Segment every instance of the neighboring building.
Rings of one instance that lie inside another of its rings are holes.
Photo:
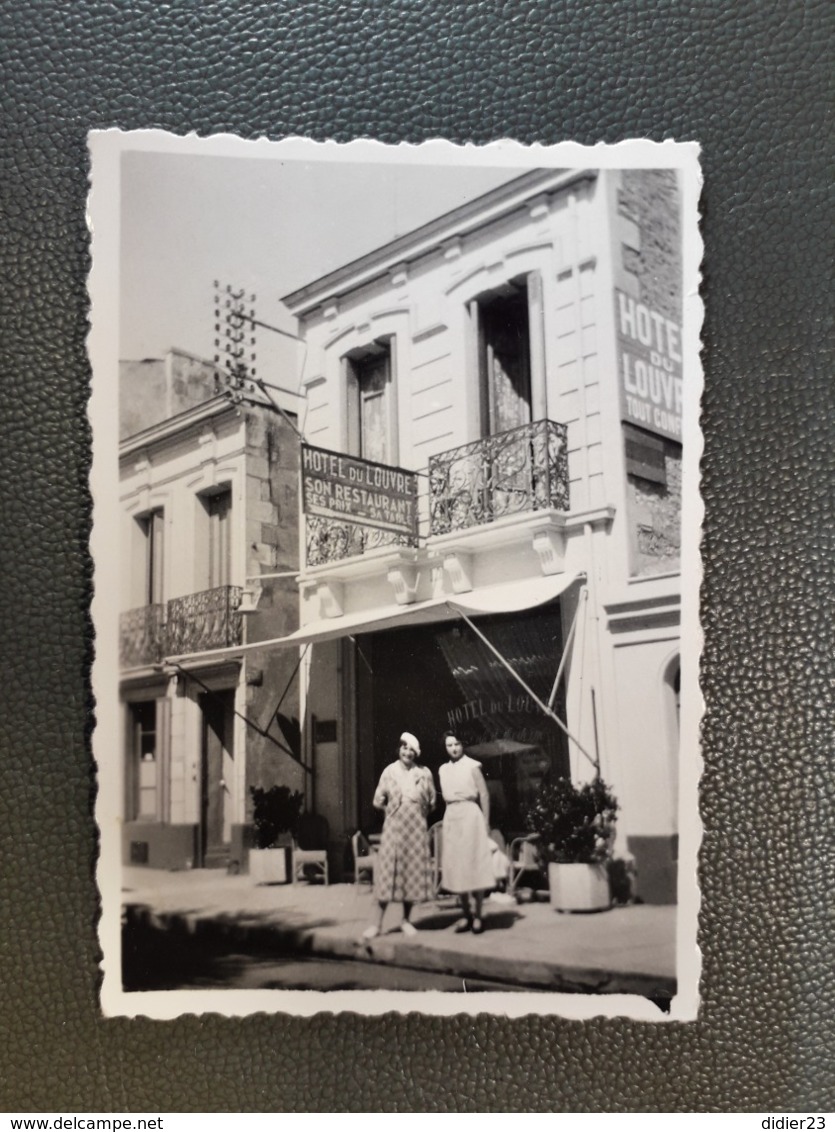
[[[296,406],[285,394],[278,410],[257,395],[245,397],[225,391],[213,365],[175,350],[164,358],[120,363],[120,455],[121,545],[120,688],[124,711],[124,861],[158,867],[243,866],[246,857],[249,786],[281,782],[301,790],[306,775],[299,761],[297,658],[283,651],[250,649],[215,661],[188,657],[216,648],[237,647],[291,632],[298,624],[297,585],[292,575],[298,568],[298,443],[293,424]]]
[[[309,803],[328,819],[338,857],[351,831],[379,825],[371,801],[375,783],[405,727],[420,736],[428,766],[440,764],[442,731],[453,724],[483,761],[491,783],[496,823],[513,832],[544,773],[591,777],[596,762],[620,800],[619,848],[635,858],[639,897],[656,903],[675,900],[676,866],[679,655],[682,318],[680,193],[674,171],[554,171],[529,173],[285,297],[306,343],[307,443],[377,463],[378,502],[393,483],[386,466],[420,472],[418,537],[311,513],[305,517],[301,574],[301,629],[290,641],[308,645],[303,666],[305,760],[313,767]],[[337,466],[311,467],[323,499],[349,506]],[[145,495],[134,511],[151,525],[155,499]],[[570,737],[537,704],[553,704]]]

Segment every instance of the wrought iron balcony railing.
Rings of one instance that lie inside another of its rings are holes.
[[[569,510],[569,491],[566,425],[546,420],[541,420],[455,448],[430,458],[429,467],[430,511],[430,534],[437,535],[491,523],[506,516],[548,509],[563,511]]]
[[[308,566],[316,566],[361,555],[379,547],[390,546],[414,546],[418,540],[412,537],[356,523],[346,522],[328,517],[306,516],[306,562]]]
[[[165,604],[152,604],[121,613],[120,618],[120,663],[123,668],[129,668],[160,663],[164,652],[164,638]]]
[[[242,643],[242,615],[238,612],[242,598],[242,588],[228,585],[170,600],[167,607],[166,650],[169,655],[178,655],[222,647],[235,646]]]

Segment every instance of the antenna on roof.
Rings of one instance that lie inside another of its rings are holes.
[[[256,294],[251,294],[247,301],[245,289],[235,290],[228,283],[222,291],[221,284],[215,279],[214,327],[215,335],[214,343],[216,352],[214,358],[216,386],[224,391],[233,402],[239,404],[249,395],[260,393],[287,422],[301,439],[302,434],[293,420],[277,402],[264,381],[256,375],[256,325],[299,341],[296,336],[255,319]]]
[[[248,300],[245,289],[236,290],[228,283],[223,290],[220,283],[215,279],[214,312],[215,349],[214,362],[216,368],[215,379],[218,386],[222,383],[234,401],[241,401],[245,392],[253,392],[257,377],[256,365],[255,308],[256,295],[251,293]]]

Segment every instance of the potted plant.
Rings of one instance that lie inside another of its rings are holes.
[[[610,908],[611,898],[607,861],[611,852],[618,804],[609,787],[599,778],[577,786],[567,777],[543,783],[526,815],[526,823],[530,832],[538,835],[540,852],[548,865],[550,900],[556,911],[594,911]]]
[[[249,873],[256,883],[285,883],[289,880],[288,852],[299,818],[303,802],[303,794],[284,785],[275,785],[268,788],[250,787],[253,809],[253,834],[254,846],[249,853]]]

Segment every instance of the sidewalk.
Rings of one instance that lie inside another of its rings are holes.
[[[451,927],[460,914],[452,897],[417,907],[413,917],[420,934],[407,939],[397,929],[400,907],[389,907],[382,935],[368,945],[359,939],[372,918],[375,905],[368,885],[255,885],[248,876],[231,876],[219,870],[167,871],[128,866],[123,871],[123,903],[132,918],[144,919],[158,928],[217,933],[240,945],[271,949],[281,955],[337,957],[455,975],[463,979],[487,979],[528,989],[601,993],[636,993],[663,1002],[675,993],[675,906],[636,905],[588,915],[558,914],[546,903],[484,902],[484,934],[455,934]]]

